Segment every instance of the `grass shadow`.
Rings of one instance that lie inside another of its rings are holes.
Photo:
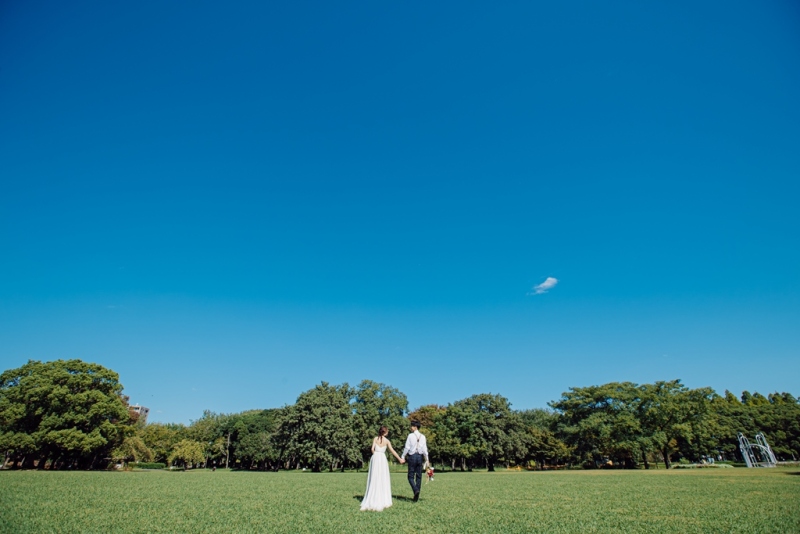
[[[402,495],[392,495],[392,498],[400,501],[413,502],[413,498]],[[359,502],[363,501],[364,495],[354,495],[354,499],[359,501]]]

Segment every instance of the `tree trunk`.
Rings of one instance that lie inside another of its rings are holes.
[[[227,470],[229,466],[229,462],[230,442],[230,433],[229,431],[227,438],[226,458],[225,463],[225,467]]]
[[[495,470],[494,460],[487,460],[487,470],[490,472],[494,472]]]
[[[666,469],[670,469],[671,465],[669,458],[669,453],[667,450],[663,450],[665,451],[662,451],[662,456],[664,460],[665,466]]]
[[[643,462],[646,470],[649,470],[650,467],[647,458],[647,454],[643,452],[642,455]]]

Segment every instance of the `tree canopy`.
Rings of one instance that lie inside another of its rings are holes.
[[[281,453],[290,459],[290,463],[311,467],[312,471],[318,472],[325,466],[329,466],[330,471],[361,459],[360,440],[353,422],[353,410],[350,403],[353,391],[347,384],[336,386],[323,382],[314,388],[301,394],[294,405],[285,408],[279,418],[278,432],[276,437],[281,447]]]
[[[100,365],[75,359],[46,362],[31,361],[19,368],[5,371],[0,376],[0,449],[22,460],[23,467],[36,457],[42,467],[48,458],[53,462],[81,467],[90,467],[110,456],[112,450],[123,441],[126,435],[131,433],[133,423],[126,400],[123,396],[118,374]]]
[[[368,380],[364,380],[352,391],[351,398],[355,429],[360,441],[361,458],[368,459],[371,454],[372,439],[377,435],[380,426],[387,426],[391,438],[402,439],[409,423],[404,416],[408,409],[407,396],[395,388]]]
[[[189,467],[204,462],[206,452],[201,442],[188,439],[183,439],[175,445],[168,459],[170,465],[180,465],[185,467]]]
[[[129,409],[117,374],[99,365],[76,360],[45,362],[33,361],[0,374],[0,449],[12,467],[89,468],[105,467],[109,461],[141,461],[268,470],[307,467],[315,471],[363,467],[371,456],[370,445],[380,426],[386,425],[399,450],[411,420],[419,420],[427,437],[431,460],[464,470],[478,468],[493,470],[498,465],[544,468],[549,465],[582,465],[586,467],[651,467],[653,462],[700,461],[709,457],[740,460],[737,433],[764,433],[778,458],[790,460],[800,458],[800,402],[788,392],[764,394],[745,391],[739,397],[727,391],[721,396],[709,388],[690,389],[677,380],[641,384],[618,382],[569,389],[546,409],[515,410],[502,394],[481,393],[444,405],[423,405],[409,413],[407,395],[389,385],[364,379],[355,387],[322,383],[299,395],[294,405],[224,415],[207,410],[189,425],[155,422],[143,425]]]

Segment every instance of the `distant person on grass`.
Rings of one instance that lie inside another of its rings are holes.
[[[364,497],[361,504],[361,510],[381,511],[392,506],[391,483],[388,462],[386,456],[387,447],[402,465],[405,461],[398,456],[387,437],[389,429],[385,426],[381,426],[377,437],[373,439],[372,448],[373,455],[370,460],[369,467],[367,485]]]
[[[405,446],[402,455],[403,461],[408,455],[408,480],[414,494],[413,501],[417,502],[419,498],[422,480],[423,465],[429,463],[427,444],[426,437],[419,431],[420,425],[419,421],[411,421],[411,431],[407,438]]]

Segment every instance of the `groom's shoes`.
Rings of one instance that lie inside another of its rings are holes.
[[[419,499],[420,492],[416,492],[414,493],[413,502],[417,502]]]

